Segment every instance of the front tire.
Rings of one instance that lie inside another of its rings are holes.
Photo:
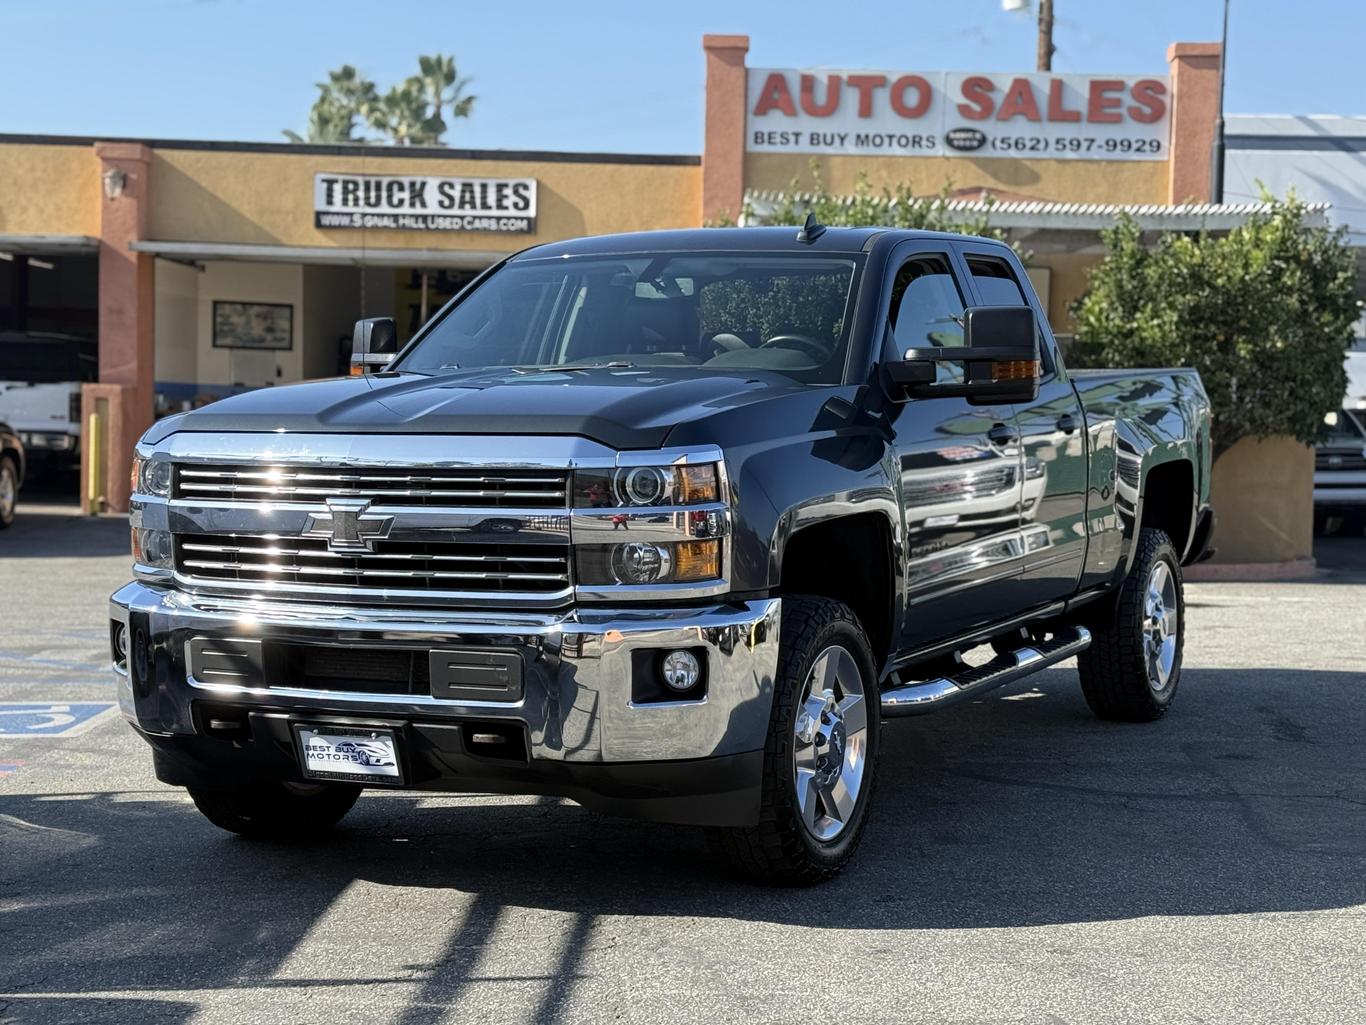
[[[809,885],[826,881],[843,868],[857,850],[867,819],[879,751],[880,709],[875,662],[864,630],[848,606],[825,598],[796,596],[783,599],[780,653],[764,760],[760,820],[757,826],[713,831],[713,843],[738,870],[764,884]]]
[[[1100,719],[1143,723],[1161,718],[1171,705],[1180,681],[1184,640],[1185,605],[1179,557],[1165,531],[1149,528],[1141,531],[1133,562],[1112,607],[1090,624],[1092,644],[1078,656],[1078,668],[1085,701]]]
[[[247,838],[296,841],[311,838],[328,831],[340,821],[355,804],[362,790],[356,786],[324,784],[269,783],[228,790],[207,790],[190,788],[189,793],[199,811],[216,826]]]

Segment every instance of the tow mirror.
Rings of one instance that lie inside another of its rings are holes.
[[[1040,372],[1040,361],[1036,317],[1032,308],[1024,306],[979,306],[965,309],[963,324],[963,345],[959,347],[936,347],[907,349],[901,361],[886,364],[884,369],[892,394],[897,398],[966,397],[973,401],[1007,403],[1031,401],[1037,397]],[[939,363],[959,364],[962,370],[947,380],[941,380],[936,368]]]
[[[397,352],[397,337],[395,321],[391,318],[368,318],[356,321],[353,333],[351,364],[351,374],[354,376],[381,370],[392,361]]]

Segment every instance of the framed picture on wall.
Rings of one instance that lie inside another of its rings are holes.
[[[270,350],[292,350],[292,318],[293,308],[291,304],[265,303],[214,300],[213,305],[213,321],[212,346],[219,348]]]

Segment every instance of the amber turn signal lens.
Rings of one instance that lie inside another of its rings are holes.
[[[673,559],[674,569],[671,580],[678,582],[719,579],[720,575],[720,539],[711,539],[676,543],[673,550]]]
[[[997,361],[992,363],[992,379],[996,381],[1015,380],[1029,380],[1039,376],[1039,360],[1023,360],[1021,361]]]
[[[719,487],[715,463],[714,464],[686,465],[675,467],[679,504],[694,504],[717,501],[719,497]]]
[[[144,562],[143,554],[141,544],[140,531],[135,528],[130,530],[131,536],[131,553],[133,562],[140,564]]]

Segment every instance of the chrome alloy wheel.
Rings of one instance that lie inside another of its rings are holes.
[[[862,678],[853,655],[842,646],[833,645],[822,650],[811,665],[794,721],[794,780],[798,807],[803,825],[814,838],[825,843],[839,837],[853,817],[864,780],[868,733],[868,714]]]
[[[1166,687],[1174,666],[1177,648],[1179,625],[1176,579],[1167,562],[1158,560],[1150,572],[1145,599],[1145,609],[1142,625],[1149,686],[1155,691],[1161,691]]]
[[[17,484],[8,460],[0,460],[0,519],[8,519],[13,514],[17,496]]]

